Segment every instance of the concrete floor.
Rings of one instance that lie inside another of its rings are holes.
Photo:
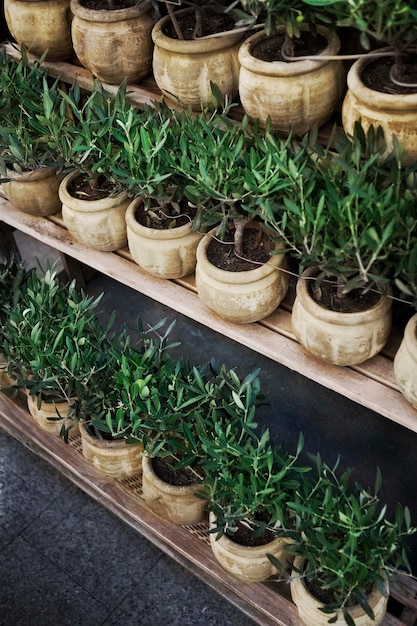
[[[218,595],[163,554],[137,533],[93,501],[46,464],[0,431],[0,607],[0,626],[102,624],[154,626],[197,625],[248,626],[253,623]],[[306,451],[319,453],[331,464],[340,454],[342,467],[351,466],[356,468],[355,478],[364,485],[373,485],[377,465],[381,468],[383,479],[381,498],[392,511],[397,501],[408,505],[417,524],[417,482],[415,478],[415,452],[417,448],[417,435],[273,362],[134,291],[98,273],[88,282],[87,291],[92,294],[105,293],[100,313],[105,319],[114,309],[120,322],[127,322],[132,329],[139,314],[146,325],[165,317],[178,320],[171,338],[182,341],[178,353],[186,355],[196,364],[212,358],[236,369],[241,376],[260,366],[262,387],[270,402],[258,412],[259,421],[269,427],[273,436],[290,448],[295,446],[299,431],[304,433]],[[34,255],[44,258],[48,251],[17,233],[18,243],[26,259]],[[413,537],[409,556],[413,569],[417,573],[417,537]]]

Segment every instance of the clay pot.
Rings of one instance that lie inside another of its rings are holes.
[[[143,447],[141,443],[128,443],[123,439],[110,440],[97,438],[89,433],[85,423],[80,422],[79,427],[81,438],[83,456],[101,473],[111,478],[119,479],[137,476],[140,476],[142,472],[142,461]]]
[[[195,270],[196,260],[196,252],[197,246],[203,235],[199,233],[193,232],[191,222],[175,228],[167,229],[159,229],[147,227],[139,223],[135,216],[137,210],[143,203],[142,198],[136,198],[131,202],[126,212],[127,238],[130,252],[136,263],[142,268],[154,276],[171,279],[178,278],[191,274]]]
[[[210,542],[212,551],[217,560],[225,571],[242,580],[254,582],[262,582],[279,573],[269,560],[266,554],[272,554],[279,560],[284,562],[286,558],[284,554],[285,539],[281,538],[277,538],[266,544],[259,546],[245,546],[237,543],[225,535],[216,540],[216,533],[210,533]],[[216,527],[216,518],[211,512],[209,517],[211,530]]]
[[[388,339],[390,333],[392,320],[391,307],[392,301],[390,297],[382,295],[376,304],[370,309],[352,313],[342,313],[329,310],[315,302],[310,293],[309,286],[310,278],[316,275],[316,268],[309,268],[303,272],[297,283],[296,294],[292,312],[292,326],[297,340],[312,354],[323,361],[336,365],[355,365],[367,360],[381,351]]]
[[[334,614],[324,614],[319,608],[324,605],[314,597],[308,590],[303,579],[299,574],[294,572],[291,584],[291,596],[294,603],[296,604],[299,616],[303,623],[307,626],[328,626],[329,620]],[[356,626],[379,626],[383,621],[386,614],[388,598],[388,581],[386,597],[374,587],[368,599],[368,603],[374,613],[375,619],[371,619],[364,611],[359,604],[347,609],[352,618]],[[336,621],[332,622],[337,626],[346,626],[346,622],[340,610],[334,612],[337,616]],[[302,566],[303,562],[301,557],[295,557],[294,564],[298,571],[302,571]]]
[[[215,266],[208,260],[207,253],[208,246],[216,232],[214,227],[200,242],[197,249],[196,284],[199,297],[205,306],[225,320],[238,323],[246,323],[258,321],[266,317],[276,309],[286,294],[288,287],[288,274],[279,270],[286,268],[285,254],[273,254],[266,263],[252,270],[237,272],[226,271]],[[281,244],[276,244],[278,250]]]
[[[391,151],[393,144],[393,138],[396,137],[403,149],[401,161],[403,165],[410,165],[417,160],[417,93],[400,95],[384,93],[368,88],[362,80],[362,74],[366,66],[371,63],[376,62],[375,58],[365,55],[353,64],[348,73],[347,78],[348,89],[342,105],[342,122],[345,133],[353,135],[355,122],[359,121],[366,132],[371,125],[375,127],[382,126],[387,144],[387,151]]]
[[[200,110],[202,106],[213,109],[211,82],[216,84],[223,96],[233,99],[238,94],[238,76],[239,72],[238,49],[243,37],[242,33],[225,32],[217,37],[205,39],[183,40],[175,39],[165,35],[164,30],[170,21],[170,16],[165,16],[156,23],[152,32],[152,38],[154,42],[153,72],[156,83],[166,97],[176,100],[184,107]],[[191,13],[194,9],[184,9],[175,13],[177,17]]]
[[[38,216],[48,216],[60,212],[62,207],[59,195],[59,187],[61,182],[64,178],[66,174],[58,173],[57,169],[53,167],[42,167],[33,171],[21,175],[8,182],[2,184],[2,190],[7,199],[17,208],[22,211],[31,215]]]
[[[195,495],[195,493],[202,489],[200,484],[195,484],[184,486],[176,486],[165,482],[158,477],[153,469],[151,457],[143,456],[143,463],[142,486],[144,500],[151,510],[159,516],[172,522],[179,525],[190,525],[197,524],[203,521],[207,516],[205,509],[206,502]]]
[[[0,390],[3,388],[7,388],[11,387],[14,383],[13,379],[9,376],[8,371],[8,361],[5,357],[3,353],[0,352]]]
[[[417,409],[417,313],[415,313],[408,322],[405,329],[403,338],[399,348],[394,358],[394,373],[396,381],[399,386],[402,393],[412,406]]]
[[[45,53],[47,61],[57,61],[71,58],[74,54],[71,36],[71,26],[72,14],[70,10],[70,0],[4,0],[4,8],[7,25],[12,35],[19,45],[24,45],[29,52],[39,57]]]
[[[142,0],[133,6],[128,8],[115,10],[101,10],[89,9],[83,6],[81,0],[71,0],[71,9],[74,15],[72,26],[72,34],[74,49],[77,56],[82,65],[89,70],[101,81],[110,84],[119,84],[125,79],[129,82],[139,81],[151,73],[153,44],[151,37],[151,31],[156,19],[153,12],[152,0]]]
[[[78,423],[73,421],[68,415],[70,410],[70,403],[66,401],[58,402],[49,402],[41,401],[39,405],[39,396],[27,394],[27,403],[29,411],[34,420],[41,429],[51,434],[59,436],[62,427],[67,428],[71,426],[70,434],[76,434],[78,431]],[[61,417],[65,419],[49,419]]]
[[[336,55],[340,48],[340,41],[336,34],[323,27],[318,27],[317,31],[327,39],[328,45],[317,57],[317,61],[293,61],[289,62],[275,61],[271,62],[262,60],[253,56],[253,49],[268,36],[263,32],[259,32],[247,38],[239,49],[240,74],[239,79],[239,91],[241,103],[245,112],[252,121],[259,119],[261,127],[265,127],[269,116],[272,129],[286,133],[292,130],[294,135],[301,135],[309,131],[314,124],[322,125],[329,119],[342,96],[345,82],[344,68],[341,61],[320,61],[320,55]],[[282,33],[284,28],[278,28],[276,33]]]
[[[125,247],[127,242],[125,213],[130,201],[126,193],[120,193],[114,196],[110,196],[97,200],[82,200],[71,195],[68,190],[69,184],[79,176],[79,172],[74,171],[65,177],[59,188],[59,196],[62,203],[62,214],[65,226],[74,238],[88,247],[103,251],[113,251]]]

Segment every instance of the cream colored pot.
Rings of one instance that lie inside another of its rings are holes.
[[[57,169],[53,167],[42,167],[38,169],[21,175],[8,182],[2,184],[1,189],[3,193],[6,197],[15,207],[24,212],[36,216],[48,216],[60,212],[62,207],[59,195],[59,186],[65,175],[57,173]]]
[[[207,516],[205,509],[205,501],[197,497],[195,493],[201,489],[201,485],[195,484],[184,486],[177,486],[169,484],[160,479],[153,470],[151,457],[143,456],[143,471],[142,480],[143,498],[151,510],[159,516],[175,524],[182,525],[192,525],[202,522]]]
[[[340,41],[336,34],[323,27],[317,27],[318,32],[326,38],[328,43],[326,47],[317,57],[317,61],[295,61],[287,62],[275,61],[271,62],[262,60],[253,56],[253,50],[266,36],[264,32],[256,33],[244,41],[239,50],[240,73],[239,80],[239,91],[241,103],[245,112],[252,121],[258,119],[264,128],[269,117],[271,121],[272,129],[287,133],[291,130],[296,135],[305,134],[315,123],[319,126],[325,123],[332,114],[342,96],[345,82],[344,68],[341,61],[332,61],[320,60],[320,55],[336,55],[340,48]],[[284,30],[278,29],[278,33]]]
[[[101,473],[111,478],[118,479],[140,476],[142,472],[142,461],[143,447],[141,443],[126,443],[125,439],[110,440],[100,439],[89,434],[88,430],[84,422],[80,422],[79,427],[81,438],[82,448],[82,452],[85,458]]]
[[[342,123],[346,134],[353,134],[355,123],[360,120],[365,132],[371,125],[375,127],[382,126],[388,145],[388,150],[392,149],[394,135],[403,147],[402,163],[407,166],[417,161],[417,93],[397,95],[379,92],[367,87],[362,80],[362,75],[364,67],[376,60],[372,57],[364,56],[353,64],[348,73],[347,80],[348,90],[344,99],[342,109]]]
[[[153,72],[156,83],[166,97],[179,101],[182,106],[200,110],[202,105],[209,108],[213,107],[210,82],[215,83],[223,95],[232,99],[238,94],[238,76],[239,72],[238,55],[238,50],[242,37],[242,33],[224,33],[220,36],[206,39],[182,40],[169,37],[163,32],[170,20],[170,16],[165,16],[156,23],[152,32],[152,37],[154,42],[153,67]],[[185,9],[176,13],[177,16],[189,13],[194,9]]]
[[[158,229],[146,227],[139,223],[135,216],[137,210],[143,203],[142,198],[136,198],[129,206],[126,213],[127,236],[130,253],[137,264],[151,274],[158,277],[172,279],[189,275],[194,271],[196,263],[196,252],[197,246],[203,235],[199,233],[193,232],[191,223],[171,229]]]
[[[254,322],[266,317],[276,309],[286,294],[288,287],[288,276],[286,272],[279,271],[286,268],[285,254],[272,255],[266,263],[251,270],[239,272],[232,272],[221,269],[213,265],[207,258],[207,249],[216,231],[215,227],[200,242],[197,249],[196,284],[199,297],[205,306],[225,320],[238,323],[245,323]],[[279,243],[275,247],[279,249]]]
[[[78,424],[68,417],[70,410],[70,403],[66,401],[58,402],[49,402],[41,401],[39,405],[39,396],[27,394],[27,403],[29,411],[34,420],[41,429],[55,435],[59,436],[62,427],[67,428],[71,426],[70,434],[76,434],[78,431]]]
[[[392,317],[391,310],[392,299],[387,296],[381,296],[378,302],[371,308],[364,311],[352,313],[340,313],[329,310],[317,304],[311,296],[309,290],[309,279],[314,276],[316,272],[315,268],[310,268],[304,271],[297,283],[296,294],[292,312],[292,327],[297,339],[311,354],[328,363],[345,366],[358,364],[377,354],[384,346],[390,334]]]
[[[282,538],[276,538],[272,542],[259,546],[246,546],[236,543],[225,535],[216,540],[216,533],[210,533],[210,542],[212,551],[216,559],[225,570],[234,576],[242,580],[254,582],[262,582],[279,573],[269,560],[266,554],[271,554],[284,563],[286,557],[284,553],[285,540]],[[216,518],[211,512],[209,517],[211,530],[216,527]]]
[[[291,596],[294,603],[296,604],[299,616],[303,623],[307,626],[328,626],[329,620],[334,614],[324,614],[320,609],[323,605],[309,592],[305,584],[304,579],[294,572],[291,584]],[[375,619],[371,619],[359,605],[352,606],[348,611],[354,621],[355,626],[379,626],[383,621],[387,611],[388,593],[388,583],[386,583],[387,592],[386,597],[374,587],[368,598],[368,603],[374,613]],[[332,622],[337,626],[346,626],[346,622],[340,610],[334,612],[337,616],[336,621]],[[294,563],[298,570],[302,569],[302,558],[296,556]]]
[[[71,9],[74,16],[72,24],[72,36],[75,53],[83,66],[88,69],[103,82],[111,84],[119,84],[126,78],[128,83],[138,81],[151,73],[153,44],[151,34],[155,19],[151,0],[142,0],[133,6],[128,8],[115,10],[101,10],[89,9],[83,6],[80,0],[71,0]]]
[[[4,0],[4,8],[6,21],[10,32],[19,45],[24,45],[28,51],[39,57],[46,52],[46,59],[53,61],[68,59],[74,55],[71,36],[71,23],[72,15],[70,9],[70,0]]]
[[[70,183],[80,175],[77,171],[73,171],[63,179],[59,189],[59,196],[62,203],[62,214],[65,226],[74,238],[88,247],[103,251],[111,251],[126,247],[127,241],[125,213],[130,201],[126,193],[121,193],[114,196],[109,196],[99,200],[88,201],[73,197],[68,190]]]
[[[415,313],[408,322],[405,329],[404,335],[399,348],[394,358],[394,375],[402,393],[412,406],[417,409],[417,313]]]

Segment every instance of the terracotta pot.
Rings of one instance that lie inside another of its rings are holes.
[[[225,535],[216,540],[216,533],[209,533],[211,548],[216,559],[226,571],[238,578],[246,581],[259,582],[266,581],[271,577],[279,573],[269,560],[266,554],[271,554],[283,562],[286,558],[284,554],[285,539],[281,538],[276,538],[272,542],[259,546],[246,546],[236,543]],[[211,512],[209,517],[211,530],[216,527],[216,518]]]
[[[13,379],[9,376],[8,371],[8,362],[4,355],[0,351],[0,390],[3,388],[7,388],[11,387],[14,383]]]
[[[4,8],[7,25],[12,35],[19,45],[24,45],[28,51],[39,57],[46,52],[46,59],[53,61],[68,59],[74,55],[71,37],[71,25],[72,15],[70,9],[70,0],[4,0]]]
[[[175,524],[182,525],[190,525],[197,524],[203,521],[207,516],[205,509],[206,502],[195,495],[201,488],[201,484],[195,484],[184,486],[177,486],[169,484],[160,479],[153,470],[151,457],[143,456],[143,471],[142,480],[143,498],[151,510],[159,516],[170,521]]]
[[[43,167],[36,170],[21,175],[8,182],[2,184],[2,190],[7,199],[17,208],[26,213],[36,216],[47,216],[60,212],[62,207],[59,195],[59,186],[66,174],[57,174],[57,169],[53,167]]]
[[[336,55],[340,48],[340,41],[336,34],[323,27],[317,27],[318,32],[327,39],[328,45],[317,57],[317,61],[268,62],[253,56],[253,51],[257,44],[267,37],[264,32],[256,33],[245,40],[239,50],[240,73],[239,80],[239,91],[241,103],[245,112],[252,121],[258,119],[261,126],[265,127],[269,116],[273,130],[288,133],[291,128],[294,135],[302,135],[311,129],[314,124],[322,125],[329,119],[342,96],[345,82],[344,68],[341,61],[320,61],[320,55]],[[278,28],[276,33],[282,33],[283,29]]]
[[[353,134],[355,123],[360,120],[365,132],[371,125],[375,127],[382,126],[388,146],[388,150],[392,149],[394,135],[398,140],[404,150],[401,161],[405,165],[409,165],[417,161],[417,93],[397,95],[379,92],[367,87],[362,80],[362,74],[365,67],[370,63],[375,62],[374,58],[365,55],[353,64],[348,73],[347,80],[348,90],[342,105],[342,122],[344,130],[347,134]]]
[[[273,254],[266,263],[251,270],[239,272],[232,272],[221,269],[211,264],[207,257],[207,249],[216,231],[214,227],[200,242],[197,249],[196,284],[199,297],[206,307],[213,311],[225,320],[238,323],[246,323],[258,321],[268,316],[277,308],[287,292],[288,286],[288,274],[279,270],[286,268],[285,254]],[[281,244],[276,244],[278,250]]]
[[[153,13],[152,0],[142,0],[132,7],[115,10],[101,10],[89,9],[83,6],[80,0],[71,0],[71,7],[74,17],[72,24],[72,36],[75,53],[83,66],[88,69],[101,81],[110,84],[120,84],[125,78],[128,83],[138,81],[151,73],[153,44],[151,37],[151,31],[156,19]]]
[[[126,193],[122,193],[93,201],[82,200],[74,197],[69,193],[68,188],[71,182],[79,176],[78,172],[74,171],[64,178],[59,189],[59,196],[62,203],[62,214],[65,226],[74,238],[89,247],[103,251],[112,251],[125,247],[127,243],[125,213],[130,201]]]
[[[410,402],[413,407],[417,409],[417,314],[416,312],[407,323],[402,341],[394,359],[394,373],[396,381],[406,399]]]
[[[135,217],[136,211],[143,203],[142,198],[136,198],[131,202],[126,212],[127,237],[130,253],[137,264],[151,274],[163,278],[179,278],[190,274],[194,271],[196,263],[196,252],[197,246],[203,235],[199,233],[193,232],[191,222],[179,227],[168,229],[159,229],[147,227],[140,224]]]
[[[175,39],[168,36],[163,32],[170,20],[170,16],[165,16],[156,23],[152,32],[152,38],[155,44],[153,59],[153,72],[156,83],[165,96],[178,101],[184,107],[190,107],[196,110],[200,110],[202,106],[213,108],[210,82],[215,83],[223,95],[232,99],[238,94],[238,76],[239,72],[238,49],[243,37],[242,33],[226,33],[217,37],[205,39],[183,40]],[[176,12],[177,17],[190,13],[194,9],[186,9]]]
[[[308,591],[303,578],[294,572],[291,584],[291,594],[293,602],[296,604],[299,616],[303,623],[307,626],[328,626],[328,621],[334,614],[326,614],[319,609],[324,605],[319,601]],[[378,626],[383,622],[387,608],[388,597],[383,596],[381,592],[374,587],[368,598],[368,603],[375,615],[374,621],[366,614],[360,605],[355,605],[349,609],[349,613],[353,619],[356,626]],[[337,619],[333,623],[337,626],[346,626],[346,622],[340,610],[333,612],[337,615]],[[296,557],[293,564],[301,571],[303,562],[301,557]],[[386,585],[388,595],[388,581]]]
[[[390,297],[382,295],[376,304],[370,309],[353,313],[341,313],[329,310],[315,302],[311,296],[309,288],[310,278],[316,275],[316,268],[309,268],[303,272],[297,283],[295,299],[292,312],[292,327],[298,341],[312,354],[325,362],[337,365],[354,365],[362,362],[377,354],[384,346],[390,334],[392,317],[391,310],[392,301]]]
[[[41,401],[40,406],[38,396],[33,396],[28,393],[27,396],[27,403],[30,414],[41,429],[55,435],[59,436],[62,426],[68,427],[71,426],[71,435],[78,433],[78,423],[67,417],[70,410],[70,403],[66,401],[58,402],[57,403]],[[57,418],[61,417],[65,419],[52,420],[48,418]]]
[[[82,452],[85,458],[101,473],[111,478],[120,479],[142,475],[142,461],[143,447],[141,443],[126,443],[125,439],[110,440],[100,439],[90,434],[84,422],[80,422],[79,427],[81,438],[82,448]]]

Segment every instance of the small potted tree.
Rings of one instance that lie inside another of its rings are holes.
[[[381,473],[377,472],[374,489],[365,489],[352,479],[352,469],[338,472],[338,462],[332,467],[323,462],[319,454],[313,457],[315,470],[309,481],[304,481],[294,500],[286,503],[293,514],[294,526],[288,533],[290,540],[286,545],[285,550],[292,562],[292,571],[290,575],[286,572],[287,563],[280,563],[271,555],[271,560],[283,573],[283,579],[290,580],[292,598],[297,607],[299,616],[306,626],[325,626],[329,623],[351,626],[374,626],[382,623],[385,616],[389,593],[389,580],[394,573],[410,575],[410,568],[406,554],[407,540],[416,530],[411,524],[409,509],[398,504],[392,519],[386,514],[386,507],[381,506],[378,495],[381,485]]]
[[[311,7],[302,0],[242,0],[241,4],[244,10],[264,26],[261,32],[252,35],[245,40],[239,50],[240,73],[239,78],[239,92],[242,105],[247,115],[253,120],[258,118],[263,127],[270,118],[272,129],[301,136],[315,125],[321,126],[330,118],[343,94],[345,75],[342,63],[336,56],[340,48],[340,41],[335,29],[335,20],[324,6]],[[308,55],[315,60],[296,59]]]

